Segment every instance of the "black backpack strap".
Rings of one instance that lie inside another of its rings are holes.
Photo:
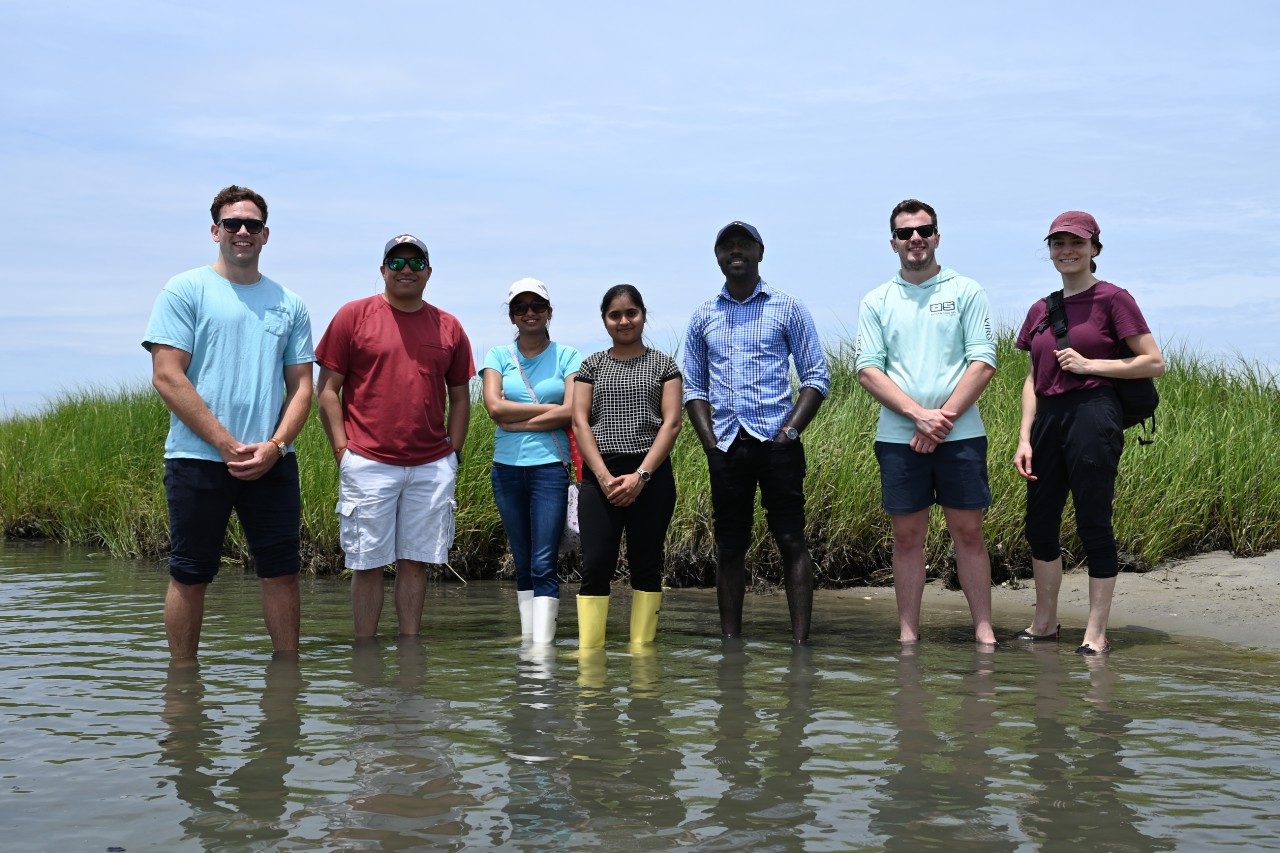
[[[1057,345],[1057,349],[1071,348],[1069,337],[1062,290],[1051,292],[1045,299],[1047,310],[1047,327],[1052,329]]]

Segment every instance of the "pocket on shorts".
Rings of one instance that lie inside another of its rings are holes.
[[[447,503],[446,516],[443,520],[442,527],[442,544],[447,556],[447,552],[451,549],[455,539],[456,534],[458,505],[456,499],[450,499]]]
[[[338,501],[336,508],[336,512],[339,518],[340,545],[344,553],[350,557],[360,553],[361,537],[359,510],[359,505],[352,501]]]

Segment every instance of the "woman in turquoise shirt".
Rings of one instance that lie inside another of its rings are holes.
[[[526,277],[512,284],[507,293],[508,314],[517,331],[515,342],[490,349],[481,370],[484,408],[497,425],[492,481],[495,498],[515,564],[522,635],[538,645],[553,641],[559,602],[558,548],[565,522],[567,503],[569,448],[567,430],[571,420],[572,387],[582,358],[575,348],[552,342],[549,330],[552,308],[547,287],[540,281]]]

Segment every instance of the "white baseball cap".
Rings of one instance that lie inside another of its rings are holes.
[[[549,302],[551,301],[546,285],[541,281],[530,277],[526,277],[518,280],[509,287],[506,300],[508,304],[517,296],[522,293],[532,293]]]

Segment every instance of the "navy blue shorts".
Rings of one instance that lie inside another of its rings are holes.
[[[235,509],[251,553],[258,578],[272,578],[298,574],[300,567],[300,494],[296,455],[291,453],[279,460],[263,477],[249,482],[232,477],[224,463],[184,458],[166,459],[164,480],[169,513],[171,553],[169,563],[170,576],[184,585],[209,584],[218,572],[226,530],[231,511]]]
[[[943,442],[931,453],[923,454],[915,451],[907,444],[875,442],[875,451],[880,467],[883,509],[890,515],[907,515],[927,509],[934,504],[953,509],[982,509],[990,506],[992,500],[986,464],[987,438],[983,436],[969,439]]]

